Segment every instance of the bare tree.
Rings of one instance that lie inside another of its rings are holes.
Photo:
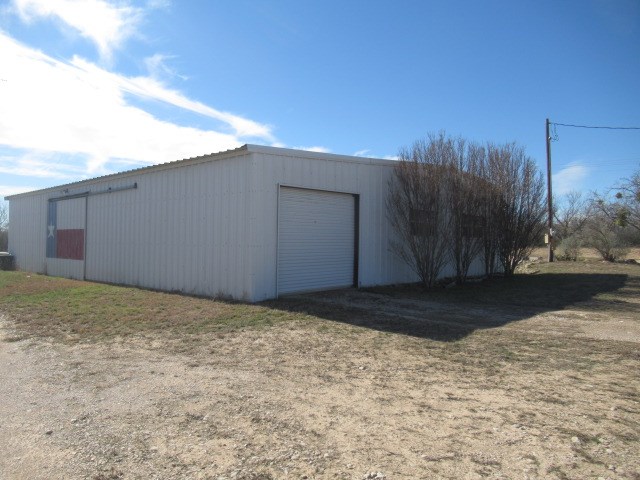
[[[554,202],[554,204],[560,204],[560,206],[554,213],[556,235],[562,239],[567,238],[582,231],[588,220],[591,212],[592,206],[590,200],[584,197],[580,191],[571,191],[566,194],[561,202]]]
[[[450,158],[451,163],[447,169],[447,176],[448,212],[451,217],[450,248],[450,255],[456,268],[456,283],[461,284],[466,281],[472,262],[478,258],[483,246],[483,229],[484,225],[483,192],[480,187],[479,178],[484,161],[484,148],[475,144],[466,144],[464,140],[458,138],[454,143],[454,155]]]
[[[616,216],[617,224],[624,228],[628,226],[640,232],[640,169],[634,173],[632,177],[623,181],[616,194],[618,208],[616,212]]]
[[[8,248],[8,234],[9,212],[8,207],[6,203],[0,203],[0,251],[6,251]]]
[[[559,253],[556,257],[561,260],[569,260],[576,261],[579,255],[579,251],[583,244],[583,234],[586,226],[592,215],[593,207],[593,202],[589,199],[583,196],[581,192],[575,191],[571,191],[565,195],[561,202],[554,201],[554,205],[561,205],[554,213],[556,236],[561,241],[558,247]]]
[[[612,189],[615,193],[612,200],[608,200],[600,195],[595,194],[594,208],[616,224],[623,228],[630,227],[640,233],[640,169],[633,174],[631,178],[624,179],[620,185]]]
[[[446,187],[447,168],[454,153],[454,142],[441,133],[437,135],[429,135],[428,139],[415,142],[411,148],[401,150],[394,176],[390,182],[390,192],[387,203],[388,217],[398,236],[398,240],[392,243],[393,249],[417,274],[425,288],[430,288],[438,278],[448,259],[450,218],[446,205],[447,200]]]
[[[585,227],[585,244],[595,249],[601,256],[603,260],[612,262],[624,258],[628,252],[628,243],[622,234],[624,229],[602,211],[598,211],[591,216]]]
[[[489,157],[486,149],[482,148],[482,159],[478,164],[479,169],[478,174],[477,188],[479,192],[480,210],[481,210],[480,217],[482,224],[480,232],[481,236],[480,241],[481,245],[480,252],[483,260],[485,275],[489,277],[494,275],[498,261],[499,239],[499,229],[497,220],[503,207],[503,199],[496,184],[491,181],[498,166]]]
[[[544,228],[545,202],[545,190],[542,175],[531,158],[527,156],[523,148],[513,143],[502,145],[489,144],[487,148],[488,154],[487,159],[488,167],[484,172],[490,176],[486,179],[493,184],[498,193],[494,198],[495,204],[492,209],[497,234],[497,255],[506,276],[512,275],[517,267],[531,252]]]
[[[417,273],[426,289],[434,284],[446,263],[450,260],[455,267],[457,283],[465,282],[473,260],[483,256],[486,274],[493,275],[497,262],[501,263],[506,276],[513,274],[516,267],[530,252],[544,227],[545,199],[542,175],[521,147],[514,144],[481,146],[467,143],[461,138],[453,139],[440,132],[401,151],[394,178],[390,181],[390,194],[388,198],[388,216],[398,235],[398,240],[391,247]]]

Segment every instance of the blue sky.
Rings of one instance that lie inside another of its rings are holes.
[[[640,126],[640,0],[520,1],[331,1],[198,1],[14,0],[0,3],[0,196],[254,143],[386,158],[430,132],[441,131],[479,141],[517,141],[545,169],[544,123],[546,118],[562,123],[614,126]],[[572,190],[603,190],[640,168],[640,131],[583,130],[557,126],[557,140],[552,144],[554,191],[559,194]]]

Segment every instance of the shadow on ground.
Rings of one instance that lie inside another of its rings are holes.
[[[638,312],[640,293],[640,276],[614,273],[544,273],[533,275],[519,275],[509,278],[498,278],[454,288],[425,291],[414,285],[354,290],[356,289],[292,296],[268,303],[271,307],[293,312],[303,313],[330,320],[375,330],[443,341],[453,341],[461,339],[479,329],[495,328],[509,323],[524,320],[545,312],[563,310],[583,310],[610,315]]]

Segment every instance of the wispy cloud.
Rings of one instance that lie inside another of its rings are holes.
[[[113,51],[121,46],[125,40],[134,34],[143,14],[143,10],[124,1],[113,3],[102,0],[13,0],[13,5],[16,11],[23,21],[30,22],[43,18],[50,18],[56,20],[59,27],[65,30],[71,29],[95,44],[101,56],[105,59],[110,59]]]
[[[196,113],[215,119],[227,124],[234,130],[234,134],[241,137],[257,137],[270,141],[274,140],[270,127],[234,114],[217,110],[200,102],[192,100],[178,91],[169,88],[155,78],[147,77],[127,77],[107,71],[81,58],[75,57],[70,64],[84,73],[97,84],[104,85],[110,84],[118,89],[119,93],[126,92],[137,96],[159,101]]]
[[[573,163],[557,172],[552,175],[553,189],[553,193],[557,195],[563,195],[571,191],[580,190],[585,180],[589,174],[589,168],[578,163]]]
[[[172,68],[167,65],[167,61],[175,58],[174,56],[157,53],[144,59],[144,63],[150,77],[155,79],[170,78],[178,78],[184,81],[188,80],[187,76],[179,74]]]
[[[371,150],[367,149],[357,150],[353,155],[355,155],[353,156],[372,158],[380,158],[388,160],[398,160],[398,156],[396,155],[392,155],[378,156],[371,152]]]
[[[3,185],[0,185],[0,202],[1,204],[5,196],[8,196],[35,190],[38,187],[27,186]]]
[[[19,176],[23,176],[35,178],[47,178],[64,180],[67,179],[75,179],[86,175],[86,168],[76,163],[72,163],[68,155],[48,152],[28,151],[20,155],[0,155],[0,173]]]
[[[329,148],[321,146],[310,146],[306,147],[304,146],[301,146],[297,147],[292,147],[296,149],[308,151],[322,153],[331,153],[331,151]]]
[[[142,163],[158,163],[233,148],[254,139],[267,143],[276,141],[269,126],[228,112],[221,111],[193,99],[151,77],[127,77],[107,70],[77,56],[68,62],[56,59],[22,44],[0,31],[0,65],[3,81],[0,85],[0,103],[2,110],[0,117],[0,144],[42,158],[41,152],[54,152],[80,156],[87,159],[83,173],[92,175],[105,173],[108,163],[115,160]],[[162,102],[215,120],[218,124],[210,129],[195,128],[160,120],[147,111],[127,101],[128,95]]]

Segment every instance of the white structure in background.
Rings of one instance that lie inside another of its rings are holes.
[[[395,162],[391,161],[252,145],[246,145],[233,150],[134,170],[42,190],[5,197],[10,203],[9,251],[15,256],[18,269],[52,275],[196,294],[258,301],[289,293],[354,286],[368,286],[417,281],[417,277],[389,247],[395,235],[386,215],[386,197]],[[451,268],[442,275],[452,275]]]

